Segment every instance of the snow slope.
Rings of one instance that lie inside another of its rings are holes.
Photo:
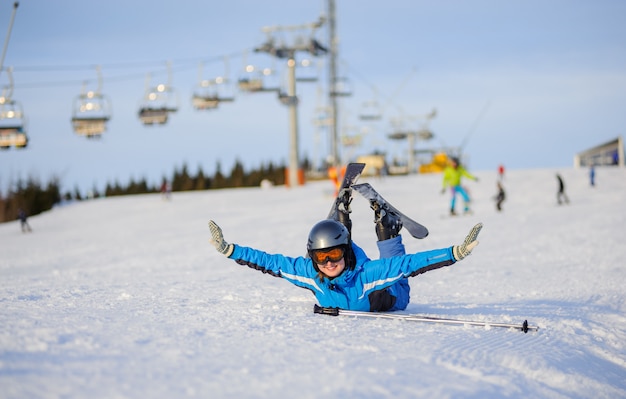
[[[371,182],[387,199],[430,229],[430,236],[420,241],[403,234],[408,252],[459,244],[476,221],[484,223],[479,245],[469,258],[452,266],[411,278],[412,302],[406,312],[471,319],[521,323],[525,318],[540,331],[526,334],[514,330],[316,315],[312,312],[314,299],[310,292],[226,259],[209,244],[208,219],[222,225],[226,240],[292,256],[304,255],[307,231],[330,210],[332,191],[329,182],[315,182],[293,189],[278,187],[178,193],[168,202],[155,195],[101,199],[61,207],[28,219],[35,232],[22,235],[17,221],[0,225],[0,398],[249,398],[282,397],[315,398],[490,398],[512,397],[553,398],[626,398],[626,328],[624,227],[626,220],[626,169],[597,169],[597,187],[590,188],[586,170],[561,169],[572,204],[556,206],[556,170],[509,171],[504,181],[508,197],[501,214],[494,210],[496,172],[477,172],[480,182],[466,182],[474,197],[474,215],[447,218],[448,196],[440,194],[440,175],[360,179]],[[372,214],[366,201],[357,196],[353,202],[354,239],[375,259],[377,255]]]

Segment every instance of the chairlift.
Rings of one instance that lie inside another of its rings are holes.
[[[392,140],[404,140],[408,138],[411,133],[404,131],[395,131],[395,132],[388,134],[388,138]]]
[[[355,134],[357,135],[344,135],[341,138],[343,147],[357,147],[361,145],[363,138],[364,137],[360,134]]]
[[[381,119],[382,117],[381,107],[376,100],[370,100],[372,101],[367,101],[362,104],[360,112],[359,119],[365,121],[376,121]]]
[[[352,90],[350,82],[347,78],[337,78],[329,94],[333,97],[348,97],[352,95]]]
[[[228,77],[219,76],[210,80],[206,80],[202,79],[202,71],[203,67],[201,63],[199,73],[199,82],[197,90],[194,93],[192,97],[192,104],[195,109],[199,110],[216,109],[221,102],[230,102],[234,101],[234,96],[230,93],[225,93],[228,89]]]
[[[277,94],[278,99],[283,105],[288,106],[298,106],[299,100],[296,94],[292,95],[289,94],[290,90],[289,88],[291,84],[291,78],[289,77],[293,71],[284,71],[283,76],[282,83],[280,89],[278,89]],[[294,63],[292,66],[296,65]]]
[[[296,81],[304,83],[314,83],[318,81],[318,71],[314,72],[310,70],[315,66],[312,65],[312,61],[306,58],[302,60],[297,64],[296,76]]]
[[[263,81],[261,77],[257,75],[258,74],[253,75],[255,68],[252,64],[245,67],[246,75],[242,76],[238,81],[238,86],[240,90],[247,92],[255,92],[260,91],[263,87]]]
[[[426,140],[430,140],[435,137],[434,136],[433,132],[427,128],[422,128],[424,129],[420,129],[417,133],[417,137],[421,140],[428,141]]]
[[[11,98],[13,90],[12,68],[7,68],[7,75],[9,78],[9,86],[4,88],[0,97],[0,149],[7,149],[11,147],[20,148],[25,148],[28,143],[28,139],[25,126],[26,122],[22,106]]]
[[[268,85],[268,82],[272,80],[275,71],[270,68],[258,68],[250,64],[245,67],[245,74],[238,81],[238,86],[240,90],[248,92],[278,92],[279,88],[277,86]]]
[[[106,124],[111,116],[111,107],[110,102],[100,91],[102,83],[100,68],[97,68],[98,80],[98,87],[96,91],[86,90],[86,84],[84,84],[81,94],[74,100],[73,111],[71,120],[74,131],[79,135],[89,138],[98,138],[106,129]]]
[[[320,127],[331,126],[333,121],[331,109],[328,107],[316,107],[315,111],[315,115],[313,120],[313,124]]]
[[[0,149],[4,150],[13,147],[19,149],[26,148],[28,144],[28,137],[24,132],[13,129],[14,130],[2,128],[0,130]]]
[[[169,84],[159,84],[155,86],[150,86],[150,74],[148,74],[146,81],[146,91],[138,115],[142,123],[147,126],[157,124],[164,125],[168,120],[169,114],[177,112],[178,108],[178,98],[176,93]],[[168,63],[169,81],[171,81],[171,71]]]
[[[0,98],[0,149],[7,149],[11,147],[20,148],[25,148],[28,143],[28,139],[25,127],[25,119],[22,108],[20,104],[12,100],[7,101],[7,99],[3,94]]]
[[[281,103],[286,106],[297,105],[299,100],[297,96],[291,96],[281,90],[278,94],[278,98]]]
[[[422,116],[411,116],[403,115],[397,118],[391,118],[391,123],[394,127],[394,131],[388,135],[388,138],[394,140],[401,140],[410,139],[415,140],[417,139],[426,141],[434,138],[434,134],[428,127],[430,120],[437,116],[436,109],[433,109],[430,113]],[[407,127],[407,121],[412,121],[415,120],[425,120],[417,129]]]
[[[216,109],[220,102],[219,98],[215,95],[202,95],[194,93],[192,97],[192,105],[195,109],[199,110]]]

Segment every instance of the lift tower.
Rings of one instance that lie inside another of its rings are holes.
[[[297,109],[298,101],[296,93],[296,52],[307,52],[314,56],[324,55],[328,50],[314,38],[314,32],[324,24],[324,18],[322,17],[316,22],[302,25],[286,26],[269,26],[262,29],[268,36],[267,41],[259,47],[255,49],[255,52],[264,52],[278,58],[287,60],[288,78],[288,88],[286,96],[282,95],[281,102],[289,106],[289,119],[290,135],[288,181],[289,187],[296,187],[298,184],[298,174],[300,166],[298,147],[298,122]],[[307,38],[303,34],[293,36],[290,44],[283,40],[279,41],[276,36],[279,33],[289,32],[289,33],[306,31],[310,31]]]

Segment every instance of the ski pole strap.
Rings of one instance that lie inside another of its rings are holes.
[[[314,306],[314,313],[319,314],[329,315],[332,316],[338,316],[339,314],[339,309],[337,308],[326,307],[322,307],[316,304]]]

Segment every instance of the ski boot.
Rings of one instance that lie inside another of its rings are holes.
[[[351,210],[350,208],[350,204],[352,200],[351,193],[352,195],[352,190],[349,188],[344,188],[338,193],[337,200],[337,213],[338,221],[344,225],[347,229],[350,235],[351,231],[352,223],[350,217]]]
[[[370,201],[370,207],[374,210],[375,216],[375,221],[376,225],[375,230],[379,241],[383,241],[398,236],[400,231],[402,228],[402,220],[396,215],[389,212],[387,207],[383,204],[382,206],[376,201]]]

